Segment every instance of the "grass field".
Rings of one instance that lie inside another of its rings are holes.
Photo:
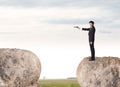
[[[77,81],[78,80],[71,79],[73,80],[69,79],[64,80],[66,79],[62,80],[41,80],[39,81],[40,87],[80,87]]]

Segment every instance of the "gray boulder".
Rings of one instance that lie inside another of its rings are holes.
[[[0,49],[0,87],[36,87],[38,86],[37,83],[40,76],[41,68],[40,60],[39,59],[36,55],[31,52],[26,50],[14,49]]]
[[[77,75],[78,81],[81,86],[82,87],[120,87],[120,59],[116,57],[105,57],[99,58],[101,57],[97,57],[95,61],[89,61],[89,59],[88,58],[84,58],[79,65],[77,71]]]

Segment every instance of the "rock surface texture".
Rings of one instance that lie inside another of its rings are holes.
[[[39,58],[34,54],[31,52],[26,50],[14,49],[0,49],[0,87],[38,87],[37,83],[40,75],[41,70],[41,66]]]
[[[103,58],[97,57],[95,61],[89,61],[89,59],[88,58],[84,58],[79,65],[77,71],[77,75],[78,81],[81,86],[82,87],[120,87],[120,59],[115,57],[101,57]]]

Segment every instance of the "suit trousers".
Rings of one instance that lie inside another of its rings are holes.
[[[95,59],[95,53],[94,42],[92,42],[92,44],[89,42],[91,54],[91,59]]]

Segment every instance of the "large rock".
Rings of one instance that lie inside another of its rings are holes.
[[[100,58],[101,57],[95,59],[97,60],[94,61],[89,61],[88,58],[84,58],[80,64],[79,65],[77,71],[77,75],[78,81],[81,86],[82,87],[120,87],[120,60],[119,58],[111,57],[106,57]]]
[[[37,87],[37,82],[39,78],[41,70],[41,65],[39,59],[36,55],[31,52],[26,50],[14,49],[0,49],[0,87]]]

